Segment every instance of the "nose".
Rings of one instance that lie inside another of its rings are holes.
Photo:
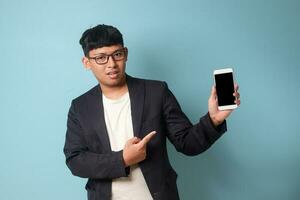
[[[114,68],[118,65],[116,65],[116,61],[114,60],[112,56],[109,56],[108,58],[107,67],[112,68]]]

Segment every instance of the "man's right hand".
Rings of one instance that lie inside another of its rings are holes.
[[[143,138],[142,140],[136,137],[134,137],[128,140],[125,145],[123,152],[123,157],[125,164],[126,167],[137,163],[144,160],[146,157],[146,148],[147,144],[156,133],[156,131],[152,131]]]

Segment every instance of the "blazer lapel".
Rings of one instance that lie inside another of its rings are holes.
[[[133,126],[134,136],[139,137],[140,133],[141,123],[142,123],[143,109],[144,104],[145,92],[144,84],[143,82],[131,77],[127,75],[126,76],[127,84],[129,92],[130,99],[131,105],[131,110],[132,120]]]
[[[104,151],[107,152],[111,151],[111,148],[108,134],[105,121],[104,115],[104,111],[102,97],[102,92],[99,84],[98,84],[91,93],[93,97],[91,103],[90,107],[91,109],[90,113],[92,116],[90,117],[91,123],[96,131],[98,137],[102,145]]]

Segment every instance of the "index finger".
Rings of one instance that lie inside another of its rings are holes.
[[[144,137],[141,141],[140,143],[143,143],[141,144],[146,145],[156,133],[156,131],[153,131],[151,132]]]
[[[234,87],[235,91],[238,91],[239,87],[240,86],[236,83],[235,82]]]

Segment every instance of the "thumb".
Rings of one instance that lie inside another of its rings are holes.
[[[217,96],[216,88],[215,85],[213,85],[211,91],[211,93],[210,98],[214,100],[216,100]]]
[[[137,138],[138,137],[134,137],[130,139],[126,142],[129,144],[135,144],[139,142],[140,142],[141,139]]]

